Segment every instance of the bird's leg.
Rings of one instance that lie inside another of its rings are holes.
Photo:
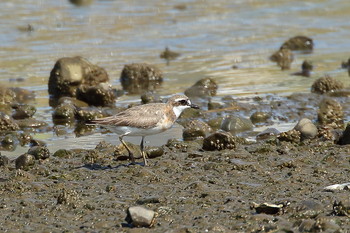
[[[129,157],[133,164],[135,164],[135,159],[133,155],[133,154],[124,141],[123,138],[125,135],[121,135],[119,138],[119,139],[123,145],[127,150],[129,154]]]
[[[145,136],[142,136],[142,138],[140,146],[141,154],[143,158],[144,162],[144,166],[147,166],[146,153],[144,151],[144,140]]]

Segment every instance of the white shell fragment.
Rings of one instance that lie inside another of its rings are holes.
[[[328,191],[341,190],[346,190],[350,189],[350,183],[344,183],[342,184],[336,184],[325,187],[324,190]]]
[[[135,227],[151,227],[153,226],[155,222],[156,212],[153,211],[145,208],[141,206],[134,206],[128,208],[127,213],[126,221],[130,224],[131,224]]]

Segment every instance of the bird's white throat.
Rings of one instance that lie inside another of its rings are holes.
[[[178,119],[179,115],[180,116],[184,109],[190,108],[190,106],[175,106],[174,108],[173,106],[173,111]]]

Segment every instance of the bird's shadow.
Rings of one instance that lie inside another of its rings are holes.
[[[136,165],[144,166],[144,163],[139,163],[135,162],[137,163],[120,164],[116,166],[107,165],[102,165],[94,163],[92,164],[85,164],[81,166],[76,167],[76,169],[85,168],[91,170],[106,170],[117,169],[123,167],[135,166]]]

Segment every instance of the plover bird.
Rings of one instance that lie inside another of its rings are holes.
[[[98,125],[111,131],[111,132],[119,134],[119,140],[128,151],[130,160],[135,164],[135,158],[123,139],[126,136],[142,136],[140,147],[142,158],[143,156],[144,165],[147,166],[146,155],[144,151],[144,140],[145,136],[150,135],[157,134],[171,128],[184,109],[191,108],[199,109],[197,105],[192,104],[188,97],[184,95],[174,95],[165,103],[154,103],[137,106],[130,108],[115,115],[90,121],[89,124]]]

